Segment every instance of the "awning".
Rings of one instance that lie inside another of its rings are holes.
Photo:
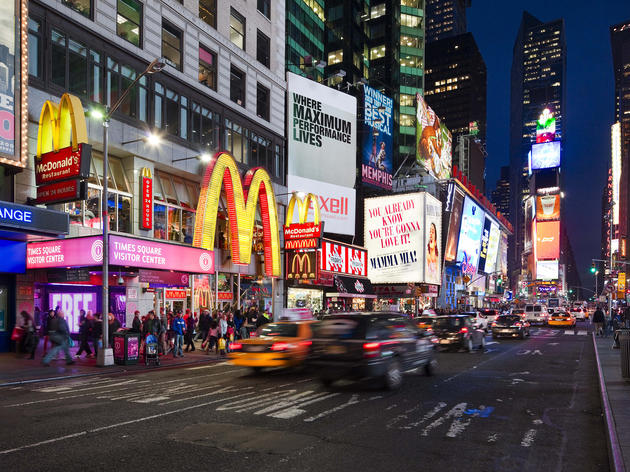
[[[376,298],[373,287],[369,279],[363,278],[351,277],[336,275],[334,277],[334,286],[337,290],[337,292],[331,293],[327,293],[325,297],[336,297],[359,298]]]

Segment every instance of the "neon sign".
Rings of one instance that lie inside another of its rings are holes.
[[[22,222],[28,223],[32,223],[32,213],[33,212],[19,209],[13,209],[1,206],[0,207],[0,218],[3,219]]]

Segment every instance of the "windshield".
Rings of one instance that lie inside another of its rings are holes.
[[[448,318],[436,318],[433,323],[433,329],[443,329],[454,330],[464,326],[465,322],[465,318],[461,317],[452,317]]]
[[[258,330],[258,337],[297,337],[298,328],[297,324],[283,323],[271,323],[261,326]]]
[[[364,339],[366,334],[366,326],[369,322],[365,316],[332,316],[325,319],[313,327],[314,337],[348,339]]]
[[[503,315],[505,316],[501,316],[497,317],[496,321],[497,325],[511,325],[521,321],[521,319],[519,316],[509,315]]]

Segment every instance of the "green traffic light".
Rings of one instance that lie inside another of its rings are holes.
[[[593,273],[593,275],[596,271],[596,269],[593,265],[590,269],[591,273]]]

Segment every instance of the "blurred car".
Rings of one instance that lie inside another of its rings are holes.
[[[524,319],[532,325],[536,324],[543,325],[547,323],[549,319],[548,311],[546,305],[540,304],[529,304],[525,306],[525,314]]]
[[[313,344],[308,364],[326,387],[341,378],[376,378],[382,380],[387,389],[396,389],[401,386],[404,372],[422,368],[427,375],[431,375],[434,365],[434,342],[431,334],[421,330],[410,320],[397,313],[375,312],[377,313],[343,313],[326,316],[321,322],[314,326]]]
[[[438,340],[437,346],[447,348],[463,348],[471,352],[477,347],[481,348],[482,352],[485,347],[485,334],[483,330],[475,327],[473,319],[468,315],[464,314],[457,315],[439,316],[435,318],[432,327],[433,333]]]
[[[490,324],[496,320],[496,319],[500,314],[498,310],[492,309],[482,309],[481,311],[482,315],[484,315],[488,321],[489,325]]]
[[[586,310],[582,307],[572,307],[570,311],[571,315],[575,317],[576,321],[584,321],[588,318],[588,314]]]
[[[509,314],[517,315],[523,317],[525,317],[525,310],[521,308],[512,308]]]
[[[522,317],[516,314],[510,315],[500,315],[491,325],[493,339],[501,336],[518,337],[522,339],[526,336],[530,336],[530,323],[522,319]]]
[[[292,367],[302,364],[310,352],[312,333],[311,326],[313,321],[302,321],[300,322],[277,322],[264,324],[257,329],[255,337],[249,339],[239,340],[231,343],[228,359],[233,365],[250,367],[257,372],[266,367]]]
[[[548,325],[550,326],[571,327],[575,326],[576,322],[575,317],[571,314],[564,311],[558,310],[549,318]]]
[[[419,317],[412,320],[416,325],[419,329],[428,330],[430,330],[432,326],[433,322],[436,317],[435,315],[430,315],[426,316],[424,315]]]
[[[436,316],[437,314],[435,310],[431,308],[427,308],[422,310],[422,316]]]
[[[471,311],[467,312],[464,312],[460,314],[468,316],[473,320],[473,325],[487,332],[489,328],[489,321],[485,315],[478,311]]]

